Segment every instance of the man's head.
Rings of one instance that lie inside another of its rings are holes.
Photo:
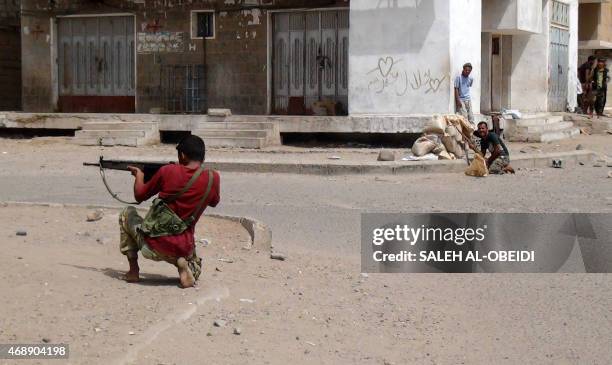
[[[606,61],[608,61],[604,58],[599,58],[597,63],[597,67],[600,69],[601,69],[605,68],[606,64]]]
[[[590,66],[594,65],[597,59],[595,56],[589,56],[587,61]]]
[[[471,64],[472,63],[467,63],[463,65],[463,68],[462,75],[465,77],[469,76],[471,73],[473,68]]]
[[[479,134],[481,138],[485,138],[487,136],[488,132],[488,124],[485,122],[480,122],[477,127],[478,127],[478,134]]]
[[[181,140],[176,148],[178,152],[179,163],[185,165],[191,162],[203,162],[205,157],[205,144],[203,140],[199,137],[194,135],[189,135]]]

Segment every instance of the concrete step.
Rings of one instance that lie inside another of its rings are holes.
[[[198,126],[198,130],[205,130],[209,129],[218,130],[224,129],[247,130],[274,130],[275,124],[266,122],[201,122]]]
[[[82,124],[82,130],[157,130],[158,124],[153,122],[87,122]]]
[[[230,138],[241,137],[264,138],[268,138],[272,131],[262,130],[231,130],[223,129],[219,130],[213,129],[196,130],[194,134],[195,134],[203,138],[210,137],[221,137]]]
[[[528,134],[549,132],[560,131],[574,126],[573,122],[559,122],[557,123],[549,123],[540,125],[520,126],[516,128],[517,132],[520,134],[524,133]]]
[[[563,121],[563,116],[548,116],[544,117],[537,117],[521,119],[513,120],[516,124],[517,127],[521,127],[536,126],[550,124],[558,123]]]
[[[79,138],[82,137],[86,138],[109,137],[138,137],[143,138],[147,136],[147,132],[143,130],[82,130],[75,133],[75,137]]]
[[[571,127],[562,130],[539,133],[529,134],[527,137],[527,142],[541,142],[543,143],[557,141],[561,140],[570,139],[580,135],[580,129],[576,127]]]
[[[229,148],[233,147],[242,148],[261,149],[267,145],[265,138],[236,137],[229,138],[223,137],[203,137],[203,138],[207,147],[227,147]]]
[[[72,139],[72,143],[83,146],[120,146],[137,147],[144,144],[139,143],[139,139],[135,137],[80,137]]]

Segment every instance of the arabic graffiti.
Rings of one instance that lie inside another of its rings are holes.
[[[398,70],[396,66],[401,63],[401,59],[396,61],[393,57],[388,56],[383,58],[379,58],[377,67],[367,73],[370,75],[374,74],[375,78],[369,81],[368,88],[370,91],[374,90],[378,94],[385,92],[390,87],[394,87],[394,90],[397,96],[404,96],[408,90],[408,75],[406,71]]]
[[[419,90],[425,88],[425,95],[431,92],[435,93],[439,91],[441,86],[448,76],[446,74],[441,78],[432,77],[430,69],[424,72],[420,71],[420,70],[413,74],[413,83],[411,80],[410,85],[413,90]]]
[[[368,90],[380,94],[386,92],[390,92],[389,89],[397,96],[403,96],[407,94],[410,88],[415,91],[424,91],[425,94],[436,93],[443,91],[442,86],[448,78],[448,74],[440,77],[433,76],[431,70],[422,71],[418,70],[412,73],[412,78],[409,78],[407,71],[399,66],[403,61],[400,59],[396,59],[390,56],[378,58],[377,66],[366,74],[370,77],[368,85]]]

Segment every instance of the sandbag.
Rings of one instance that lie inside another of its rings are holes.
[[[461,145],[455,138],[456,137],[449,136],[445,136],[443,137],[442,138],[442,142],[448,152],[453,154],[458,158],[462,158],[464,155],[464,151]]]
[[[432,151],[433,154],[439,155],[442,153],[447,153],[447,151],[445,147],[442,143],[439,143]]]
[[[439,134],[441,135],[445,133],[445,130],[447,126],[447,124],[444,117],[435,115],[437,116],[435,116],[429,120],[424,129],[424,133],[429,134]]]
[[[468,168],[465,170],[465,174],[469,176],[479,177],[483,177],[488,176],[488,169],[486,165],[486,162],[483,156],[479,154],[476,154],[474,159]]]
[[[436,139],[432,136],[422,136],[414,143],[411,149],[413,155],[418,157],[423,156],[432,152],[436,148],[438,144]]]
[[[448,151],[444,151],[438,154],[439,160],[453,160],[455,159],[454,155],[447,152]]]

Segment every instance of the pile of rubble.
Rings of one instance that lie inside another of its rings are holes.
[[[475,128],[464,117],[456,115],[442,115],[433,117],[424,129],[424,134],[414,144],[411,149],[413,156],[408,156],[415,160],[449,160],[460,159],[464,157],[468,147],[465,139],[471,139]]]

